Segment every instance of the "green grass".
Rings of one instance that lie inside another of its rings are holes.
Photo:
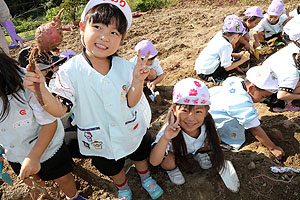
[[[18,33],[18,35],[24,40],[22,41],[27,40],[31,37],[29,36],[31,36],[35,34],[35,30],[29,30],[31,31],[21,32],[23,33]],[[12,40],[11,40],[10,36],[5,36],[9,43],[10,44],[12,44]]]

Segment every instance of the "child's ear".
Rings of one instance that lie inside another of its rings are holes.
[[[253,96],[251,95],[253,95],[255,90],[256,90],[256,86],[254,84],[250,84],[248,88],[248,91],[249,95]]]

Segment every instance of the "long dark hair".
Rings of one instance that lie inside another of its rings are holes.
[[[8,116],[9,112],[10,106],[8,95],[13,95],[11,96],[19,101],[19,102],[24,103],[24,101],[18,92],[22,89],[24,91],[22,75],[24,75],[23,71],[22,70],[18,65],[17,61],[11,58],[3,52],[1,48],[0,49],[0,94],[3,105],[1,109],[0,116],[0,122],[4,120]]]
[[[221,149],[220,144],[219,137],[216,130],[215,123],[210,113],[207,113],[207,115],[204,120],[204,125],[206,126],[206,130],[208,143],[211,147],[212,152],[213,156],[212,162],[214,167],[219,171],[223,168],[224,162],[224,155],[222,150]],[[172,139],[172,144],[174,152],[176,165],[183,169],[187,171],[192,171],[192,167],[187,158],[187,149],[183,134],[181,130],[178,135]],[[168,120],[173,112],[171,112],[172,108],[171,108],[168,114],[167,120]],[[189,105],[187,106],[189,110],[190,111],[193,109],[194,105]],[[179,104],[173,104],[173,106],[179,105]],[[207,111],[209,110],[209,106],[207,106]],[[181,106],[185,106],[187,105],[180,105]],[[198,128],[201,129],[201,127]]]

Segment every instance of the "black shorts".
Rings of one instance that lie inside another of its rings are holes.
[[[151,145],[153,141],[153,139],[151,135],[147,132],[144,136],[140,145],[136,151],[129,155],[116,161],[117,160],[111,159],[107,159],[103,157],[95,156],[91,157],[92,159],[92,164],[103,174],[108,176],[112,176],[116,175],[123,169],[126,157],[134,161],[141,161],[146,159],[149,157],[151,150]]]
[[[229,74],[229,72],[225,70],[225,68],[219,65],[217,69],[211,74],[207,75],[203,74],[198,74],[199,77],[203,80],[209,82],[215,81],[216,82],[221,82],[227,78]]]
[[[41,164],[41,169],[37,174],[42,180],[47,181],[56,179],[61,177],[73,171],[73,161],[65,145],[63,144],[57,152],[49,159],[42,163]],[[18,175],[19,175],[21,167],[21,163],[9,162],[10,165],[14,172]]]

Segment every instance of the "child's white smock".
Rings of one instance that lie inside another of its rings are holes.
[[[183,135],[184,139],[187,149],[187,153],[190,154],[194,154],[202,147],[204,147],[205,143],[206,135],[207,137],[206,129],[205,125],[202,125],[201,128],[201,132],[198,137],[199,138],[194,138],[190,136],[182,130]],[[157,135],[155,140],[152,145],[153,145],[159,142],[160,138],[164,135],[167,124],[165,124],[161,129]],[[174,152],[174,150],[172,144],[172,139],[168,144],[166,151],[166,156],[168,153],[169,152]]]
[[[146,131],[149,126],[151,118],[151,109],[143,93],[141,99],[135,107],[129,108],[127,104],[127,94],[132,82],[133,70],[133,64],[122,58],[115,56],[112,59],[112,63],[111,68],[105,76],[96,71],[81,54],[74,57],[60,67],[52,92],[57,94],[70,100],[73,104],[72,110],[75,116],[76,123],[78,127],[78,141],[81,154],[89,156],[100,156],[109,159],[113,159],[117,160],[126,156],[134,152],[139,146]]]
[[[298,8],[295,9],[289,13],[289,16],[294,17],[298,15],[299,15],[297,9]]]
[[[220,65],[225,68],[230,66],[232,63],[231,56],[233,49],[231,44],[222,36],[222,32],[220,31],[212,38],[202,52],[201,52],[196,60],[194,69],[196,70],[197,74],[203,74],[208,75],[213,73],[219,66]]]
[[[279,33],[283,31],[283,24],[288,18],[289,17],[285,14],[282,14],[279,18],[278,22],[276,24],[272,25],[268,20],[268,15],[266,14],[262,20],[261,20],[257,26],[253,28],[254,31],[263,32],[265,33],[265,38],[271,37],[273,35]]]
[[[146,66],[150,69],[152,69],[156,71],[156,75],[159,76],[163,74],[164,74],[164,72],[160,64],[159,65],[159,60],[156,58],[155,58],[152,65],[150,66]],[[132,58],[131,57],[130,62],[132,62],[134,66],[136,65],[137,61],[137,56],[136,56]]]
[[[64,134],[64,130],[61,121],[57,119],[48,113],[42,108],[33,94],[33,93],[26,89],[25,88],[25,92],[21,91],[19,93],[23,99],[25,103],[23,104],[18,101],[10,95],[8,98],[10,105],[9,113],[6,119],[0,122],[0,135],[1,133],[0,142],[1,146],[3,146],[5,150],[4,156],[8,161],[15,162],[22,164],[23,161],[31,151],[33,147],[37,140],[39,133],[41,129],[42,125],[50,124],[56,120],[58,122],[56,131],[50,143],[40,158],[40,162],[42,163],[52,157],[59,149],[63,143]],[[3,105],[3,101],[0,101],[0,108],[2,109]]]
[[[270,68],[277,76],[278,77],[278,81],[279,87],[283,87],[293,89],[295,89],[297,84],[299,81],[299,73],[296,67],[296,65],[293,58],[293,54],[296,53],[298,54],[300,49],[294,43],[290,43],[290,44],[272,55],[264,61],[262,66]]]
[[[209,111],[215,121],[217,130],[223,142],[230,145],[236,149],[239,149],[241,145],[245,142],[245,129],[256,127],[260,125],[260,123],[257,117],[259,115],[254,107],[253,101],[251,97],[244,88],[242,84],[243,79],[236,77],[229,77],[223,82],[222,86],[213,87],[209,89],[211,103]]]

